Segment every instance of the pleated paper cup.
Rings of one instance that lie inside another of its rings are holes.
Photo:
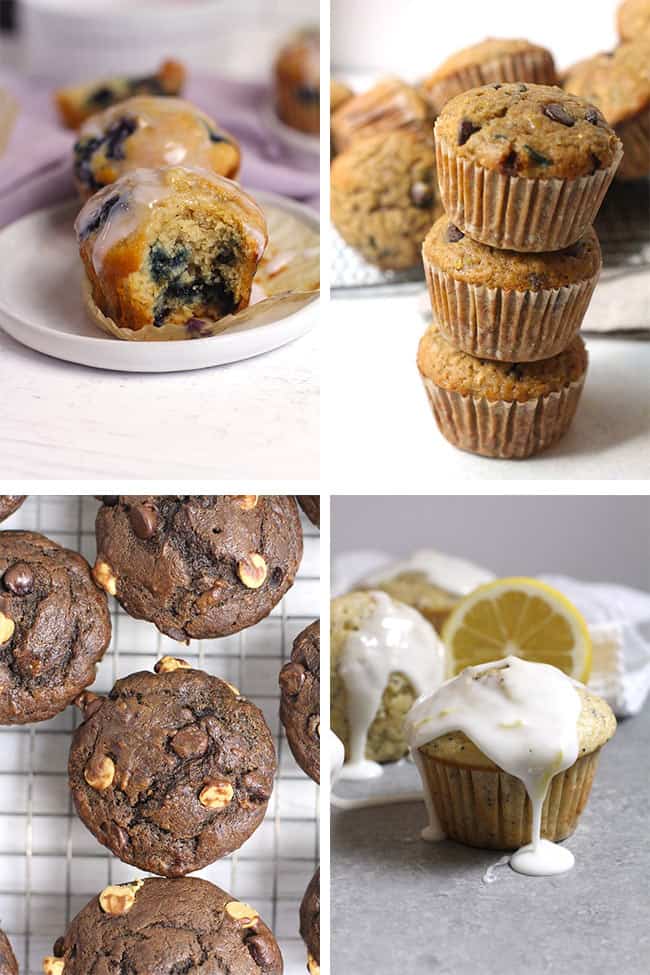
[[[443,831],[451,839],[474,847],[509,850],[516,849],[532,841],[532,805],[521,780],[499,769],[471,768],[439,760],[420,750],[424,786],[431,797]],[[598,762],[600,748],[581,757],[568,769],[555,775],[550,784],[542,809],[541,836],[553,842],[565,839],[575,830],[580,816],[587,803]]]
[[[615,126],[615,130],[622,142],[624,151],[623,158],[615,177],[621,181],[640,179],[650,174],[650,106],[635,117]]]
[[[424,258],[425,273],[434,316],[444,337],[455,347],[476,357],[512,362],[529,362],[549,358],[563,351],[570,343],[580,328],[598,279],[599,272],[587,279],[560,288],[517,291],[460,281]]]
[[[421,374],[427,395],[440,431],[447,440],[459,449],[489,457],[505,459],[522,459],[541,452],[559,440],[567,431],[575,414],[584,383],[585,374],[575,381],[567,384],[561,389],[524,402],[490,401],[485,397],[468,395],[445,389]]]
[[[592,224],[621,159],[623,149],[620,145],[612,164],[591,174],[573,179],[545,178],[536,179],[509,175],[485,168],[459,155],[435,133],[437,172],[441,197],[449,220],[472,239],[497,248],[525,252],[557,251],[575,243]]]

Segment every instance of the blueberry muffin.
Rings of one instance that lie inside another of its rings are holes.
[[[319,784],[320,765],[320,623],[316,620],[300,633],[294,642],[290,661],[283,666],[279,676],[281,692],[280,715],[293,756],[304,772]]]
[[[650,0],[623,0],[618,7],[617,16],[617,25],[621,41],[631,41],[643,36],[650,37]]]
[[[544,48],[522,39],[501,39],[489,38],[481,42],[460,50],[447,59],[422,82],[421,89],[429,100],[435,115],[439,114],[448,100],[463,91],[493,82],[527,82],[545,85],[555,85],[559,82],[552,54]]]
[[[434,151],[430,140],[414,131],[398,130],[355,140],[348,150],[336,157],[331,168],[331,201],[332,221],[344,240],[368,262],[384,269],[407,269],[419,265],[421,244],[435,218],[438,207],[434,173]]]
[[[293,583],[302,557],[302,533],[296,501],[290,496],[236,496],[132,496],[106,497],[96,519],[97,559],[92,573],[99,585],[115,596],[129,615],[154,622],[160,631],[179,641],[225,636],[250,626],[267,616]]]
[[[64,709],[81,691],[95,680],[96,665],[102,657],[110,641],[111,626],[106,597],[94,584],[88,564],[82,556],[64,548],[42,535],[33,532],[2,531],[0,537],[0,724],[21,724],[49,719]]]
[[[27,496],[0,496],[0,522],[5,520],[22,506]]]
[[[310,975],[320,975],[320,870],[317,869],[308,886],[300,906],[300,933],[308,951],[308,960],[307,969]]]
[[[84,201],[98,190],[115,181],[125,173],[138,168],[155,168],[168,165],[180,165],[204,169],[232,179],[238,175],[241,149],[233,137],[219,128],[213,120],[191,104],[180,99],[151,96],[136,96],[92,116],[81,127],[74,148],[74,169],[77,188]]]
[[[565,350],[552,358],[530,363],[508,363],[476,358],[456,349],[448,343],[434,323],[428,330],[419,343],[417,363],[436,421],[442,434],[456,447],[486,456],[504,458],[524,458],[540,452],[556,442],[567,432],[577,408],[587,369],[587,353],[581,338],[577,335]]]
[[[521,251],[550,251],[568,247],[584,235],[594,219],[619,164],[622,152],[622,144],[600,111],[588,102],[557,87],[536,85],[496,83],[467,91],[448,102],[435,123],[436,162],[441,198],[450,221],[471,238],[497,248]]]
[[[575,65],[566,72],[564,83],[565,90],[587,99],[597,105],[622,142],[624,154],[616,175],[621,180],[638,179],[650,174],[650,33],[645,37],[622,44],[612,52],[599,54]]]
[[[443,216],[434,224],[423,245],[423,260],[434,316],[444,337],[455,347],[474,356],[513,362],[538,360],[552,357],[568,346],[580,327],[596,284],[602,263],[599,243],[593,227],[576,243],[561,251],[528,254],[496,249],[472,240]]]
[[[0,975],[19,975],[18,970],[18,966],[9,941],[2,931],[0,931]]]
[[[288,126],[308,134],[318,135],[320,131],[320,48],[319,31],[315,29],[308,29],[299,33],[284,46],[278,56],[274,66],[275,82],[275,103],[278,116]]]
[[[44,960],[44,971],[50,975],[86,975],[100,971],[99,962],[105,972],[120,972],[132,975],[178,975],[182,973],[244,975],[282,975],[283,965],[280,950],[271,931],[255,910],[209,882],[198,878],[185,878],[172,881],[159,878],[148,878],[125,884],[108,886],[85,906],[70,923],[65,935],[56,941],[52,955]]]
[[[297,496],[298,503],[308,518],[316,527],[320,527],[320,495],[315,496]]]
[[[69,128],[77,128],[90,116],[132,96],[141,94],[171,96],[180,94],[185,81],[185,69],[181,63],[171,60],[164,61],[155,74],[138,77],[115,77],[59,89],[54,94],[55,103],[63,123]]]
[[[139,169],[128,173],[90,198],[77,217],[75,228],[95,307],[119,326],[135,333],[152,324],[155,329],[167,324],[183,326],[181,337],[192,337],[191,321],[206,317],[215,321],[249,306],[253,277],[268,241],[265,217],[255,202],[234,183],[213,173],[176,167],[158,169]]]
[[[399,129],[406,129],[429,134],[430,111],[427,104],[414,88],[398,78],[389,77],[384,79],[369,90],[346,100],[344,104],[333,114],[331,121],[332,140],[336,152],[340,153],[348,149],[354,140],[360,137],[390,132]]]
[[[84,694],[78,702],[85,712],[85,720],[74,734],[69,757],[69,780],[75,806],[80,818],[97,839],[124,862],[153,873],[175,878],[197,870],[238,849],[261,824],[272,792],[276,761],[273,739],[260,710],[226,682],[191,667],[179,658],[165,657],[155,666],[156,673],[140,672],[118,681],[107,698]]]

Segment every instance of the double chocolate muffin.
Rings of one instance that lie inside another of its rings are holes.
[[[320,622],[315,621],[299,634],[294,643],[290,661],[283,666],[279,676],[281,692],[280,717],[285,729],[290,747],[296,761],[306,774],[318,783],[320,770]]]
[[[144,870],[174,878],[199,869],[239,848],[261,823],[273,788],[276,760],[273,739],[260,710],[231,685],[176,658],[164,657],[155,667],[156,673],[138,672],[118,681],[106,699],[87,693],[79,701],[86,718],[73,737],[69,761],[69,781],[79,817],[98,840],[123,861]]]
[[[312,524],[319,528],[320,526],[320,495],[314,496],[296,496],[299,504],[305,514]]]
[[[252,625],[268,615],[293,583],[302,557],[302,533],[296,501],[290,496],[229,495],[225,496],[105,496],[96,520],[97,558],[93,572],[97,583],[117,598],[129,615],[154,622],[160,631],[178,641],[226,636]]]
[[[0,522],[4,521],[7,518],[14,513],[17,509],[21,507],[27,496],[0,496]]]
[[[300,932],[308,950],[308,963],[307,968],[311,975],[320,975],[320,869],[318,868],[308,886],[300,906]]]
[[[18,975],[18,966],[10,944],[7,938],[1,930],[0,933],[0,975]]]
[[[89,565],[81,555],[66,549],[42,535],[32,532],[0,531],[0,724],[19,724],[51,718],[65,708],[81,691],[95,680],[95,670],[110,641],[111,627],[106,597],[93,583]]]
[[[65,935],[54,944],[54,955],[44,960],[44,970],[52,975],[87,975],[92,972],[112,972],[133,975],[179,975],[184,972],[208,975],[282,975],[283,965],[280,950],[271,931],[255,910],[209,882],[196,878],[187,878],[174,881],[151,878],[106,888],[89,902],[71,922]]]

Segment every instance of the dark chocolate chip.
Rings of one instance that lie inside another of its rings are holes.
[[[592,173],[594,173],[600,169],[602,165],[600,158],[593,152],[591,152],[590,155],[592,163],[593,168],[592,169]]]
[[[207,750],[209,742],[207,733],[201,728],[196,725],[191,725],[179,730],[173,737],[170,743],[173,751],[181,758],[185,759],[204,755]]]
[[[569,113],[562,104],[556,102],[552,102],[545,105],[543,109],[543,114],[550,119],[568,127],[574,126],[576,121]]]
[[[3,581],[5,588],[15,595],[22,596],[27,595],[33,591],[34,585],[34,576],[30,567],[24,563],[16,563],[4,572]]]
[[[464,234],[455,224],[449,223],[446,233],[446,238],[448,242],[453,243],[457,242],[464,238]]]
[[[481,126],[475,125],[471,120],[463,119],[459,125],[458,134],[458,145],[464,145],[471,136],[472,135],[480,130]]]
[[[491,87],[496,90],[500,89],[502,86],[502,84],[500,83],[496,83],[491,86]]]
[[[546,277],[533,272],[528,275],[528,280],[530,289],[535,290],[539,290],[546,287]]]
[[[129,514],[129,519],[133,530],[137,537],[143,540],[150,539],[155,533],[158,526],[159,519],[157,511],[152,505],[146,504],[138,504],[131,508]]]
[[[522,380],[524,376],[523,369],[520,363],[512,363],[507,371],[507,375],[514,379],[518,381]]]
[[[519,161],[517,153],[513,148],[508,154],[500,163],[500,169],[503,174],[516,176],[519,168]]]
[[[279,676],[279,681],[282,688],[287,694],[294,696],[300,692],[305,680],[305,670],[303,666],[295,662],[289,662],[282,669]]]
[[[598,111],[593,107],[589,107],[585,113],[585,120],[590,123],[594,125],[599,125],[600,121],[600,115]]]
[[[552,165],[552,161],[551,159],[532,147],[526,144],[524,147],[533,163],[540,166],[545,167]]]
[[[284,571],[280,566],[276,566],[273,570],[271,574],[270,579],[271,584],[275,586],[279,585],[282,581],[284,577]]]
[[[421,208],[430,208],[433,202],[433,186],[423,181],[417,181],[411,186],[410,195],[412,200],[416,207]]]
[[[526,92],[528,91],[528,87],[524,84],[519,84],[518,86],[518,90],[521,92]]]
[[[241,781],[249,796],[253,800],[257,802],[264,802],[270,799],[271,791],[267,778],[259,771],[252,771],[247,773],[243,776]]]
[[[266,934],[262,932],[254,934],[246,939],[245,943],[253,960],[262,972],[269,970],[277,963],[277,952],[274,945]]]
[[[53,949],[53,954],[55,957],[60,958],[64,956],[65,946],[65,941],[64,937],[59,937],[55,943]]]

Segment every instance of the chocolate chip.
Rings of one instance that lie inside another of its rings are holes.
[[[471,136],[472,135],[480,130],[481,126],[474,125],[471,120],[463,119],[459,125],[458,134],[458,145],[464,145]]]
[[[519,84],[518,86],[518,90],[521,92],[526,92],[528,91],[528,87],[524,84]]]
[[[55,943],[53,949],[53,955],[58,958],[63,957],[65,948],[65,941],[63,937],[59,937]]]
[[[192,757],[199,757],[205,754],[207,750],[209,741],[207,733],[201,728],[195,725],[192,725],[181,729],[175,734],[170,743],[173,751],[181,758],[186,759]]]
[[[282,669],[279,676],[279,683],[283,690],[288,694],[294,696],[300,692],[305,680],[305,670],[303,666],[294,662],[289,662]]]
[[[513,378],[517,381],[522,380],[524,375],[523,370],[521,364],[517,363],[512,363],[507,371],[507,375]]]
[[[262,972],[269,970],[274,966],[277,961],[277,953],[275,947],[270,941],[268,937],[265,933],[257,933],[246,939],[245,943],[254,962],[258,965]]]
[[[599,125],[600,121],[600,115],[598,111],[593,107],[589,107],[585,113],[585,120],[590,123],[594,125]]]
[[[503,174],[515,176],[517,174],[519,166],[519,161],[517,153],[513,148],[508,154],[500,163],[500,169]]]
[[[464,234],[455,224],[449,223],[446,233],[446,238],[448,242],[453,243],[457,242],[464,238]]]
[[[528,275],[528,280],[530,289],[535,290],[540,290],[546,286],[546,277],[533,272]]]
[[[590,155],[592,163],[592,173],[594,173],[600,169],[602,165],[600,158],[593,152],[591,152]]]
[[[3,581],[5,588],[15,595],[22,596],[27,595],[33,591],[34,585],[34,576],[30,567],[24,563],[16,563],[4,572]]]
[[[433,202],[433,186],[423,181],[417,181],[411,186],[410,195],[412,200],[416,207],[421,208],[429,208]]]
[[[156,510],[153,506],[146,504],[140,504],[132,507],[129,513],[129,519],[133,530],[137,537],[143,540],[147,540],[155,534],[158,524],[158,514]]]
[[[556,102],[552,102],[545,105],[543,109],[543,114],[550,119],[568,127],[574,126],[576,121],[567,111],[562,104]]]
[[[273,570],[270,577],[270,583],[275,586],[280,585],[284,577],[284,571],[280,566],[276,566]]]
[[[552,161],[551,159],[532,147],[526,144],[524,148],[528,153],[531,160],[534,164],[544,167],[552,165]]]
[[[491,86],[491,87],[496,90],[500,89],[502,86],[502,84],[500,83],[496,83]]]
[[[258,802],[265,802],[270,798],[271,792],[267,778],[260,772],[253,771],[247,773],[243,776],[241,781],[250,798]]]

